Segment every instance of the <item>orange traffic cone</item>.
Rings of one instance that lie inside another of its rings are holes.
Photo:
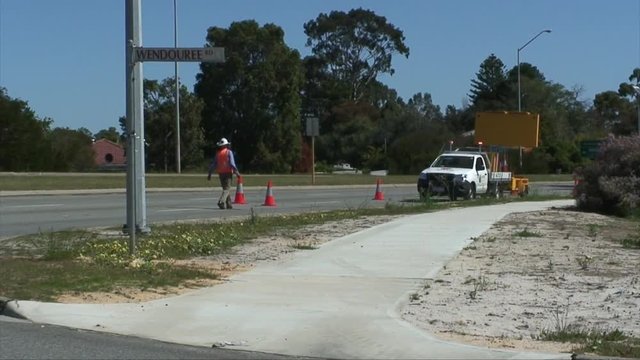
[[[381,189],[381,180],[379,179],[377,179],[377,183],[375,195],[373,199],[374,200],[384,200],[384,195]]]
[[[246,204],[243,187],[243,181],[241,176],[238,176],[237,181],[237,186],[234,200],[233,204]]]
[[[267,186],[267,190],[264,204],[262,205],[267,206],[276,206],[275,199],[272,192],[272,184],[271,180],[269,180]]]

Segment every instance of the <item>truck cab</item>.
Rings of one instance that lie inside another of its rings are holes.
[[[489,171],[490,165],[487,154],[482,152],[464,151],[451,151],[440,154],[429,167],[423,170],[418,177],[417,189],[422,200],[434,196],[447,196],[452,200],[456,200],[458,196],[467,199],[471,199],[475,198],[477,193],[487,193],[489,186]]]

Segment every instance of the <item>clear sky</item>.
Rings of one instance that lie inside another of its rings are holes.
[[[582,99],[590,104],[597,93],[617,89],[640,64],[640,0],[257,0],[177,0],[178,47],[202,47],[210,26],[228,27],[234,21],[254,19],[261,25],[273,23],[283,28],[287,45],[299,50],[303,56],[310,54],[303,28],[304,23],[332,10],[348,11],[360,7],[372,10],[403,31],[410,50],[409,58],[395,57],[392,64],[397,73],[380,79],[406,100],[419,91],[431,93],[434,103],[444,109],[447,105],[462,106],[483,60],[493,52],[509,69],[517,64],[517,50],[543,29],[550,29],[520,51],[520,60],[534,65],[551,81],[569,88],[583,87]],[[125,0],[0,0],[0,86],[6,88],[10,97],[25,100],[40,118],[52,118],[54,127],[87,128],[93,132],[113,126],[119,130],[118,117],[125,115],[125,39]],[[174,47],[173,8],[174,0],[142,0],[142,45],[150,47]],[[144,78],[161,80],[174,75],[174,63],[144,63]],[[197,63],[181,63],[178,68],[181,81],[192,91],[199,68]]]

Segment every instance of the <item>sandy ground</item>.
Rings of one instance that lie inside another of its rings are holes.
[[[640,250],[624,249],[619,241],[640,230],[637,226],[628,222],[595,214],[564,210],[549,210],[536,212],[509,215],[465,248],[432,279],[426,280],[423,288],[412,295],[410,304],[403,309],[402,318],[444,339],[493,347],[565,352],[571,350],[572,344],[561,344],[534,340],[544,331],[551,332],[574,326],[586,329],[612,330],[617,329],[628,335],[640,338]]]
[[[619,240],[640,230],[637,226],[623,220],[565,209],[509,215],[465,248],[432,279],[425,279],[424,286],[411,295],[410,302],[401,310],[403,319],[443,339],[492,347],[561,352],[569,352],[572,345],[535,340],[544,331],[553,331],[571,326],[582,326],[588,329],[618,329],[629,335],[640,337],[640,250],[623,249]],[[379,216],[306,227],[291,233],[276,234],[239,247],[232,253],[213,257],[194,259],[182,263],[209,269],[221,275],[221,280],[196,281],[178,288],[149,289],[144,291],[133,289],[120,289],[113,293],[67,294],[58,298],[60,302],[79,303],[139,302],[181,293],[203,286],[213,286],[231,274],[249,269],[260,261],[271,261],[285,257],[296,251],[311,251],[315,245],[397,218],[392,216]]]

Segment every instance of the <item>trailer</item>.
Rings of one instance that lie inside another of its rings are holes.
[[[509,167],[505,149],[498,147],[493,147],[487,154],[491,168],[489,177],[490,189],[489,194],[497,198],[504,196],[505,194],[510,195],[524,196],[529,194],[529,182],[528,178],[520,176],[515,176],[512,172],[508,171]]]

